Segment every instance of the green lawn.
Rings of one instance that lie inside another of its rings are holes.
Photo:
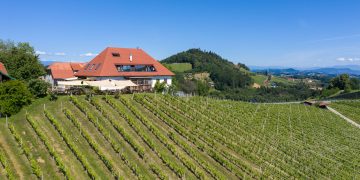
[[[172,71],[175,72],[183,72],[188,71],[192,69],[192,65],[189,63],[174,63],[170,64],[163,64]]]

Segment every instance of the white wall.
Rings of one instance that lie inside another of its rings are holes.
[[[170,76],[153,76],[155,77],[151,77],[151,86],[154,87],[157,80],[159,80],[160,83],[164,82],[165,79],[167,79],[167,84],[169,87],[172,83],[172,77]],[[93,77],[97,80],[105,80],[109,79],[118,80],[124,80],[125,78],[121,76],[117,77]]]
[[[109,79],[118,80],[124,80],[124,77],[118,76],[120,77],[116,77],[110,76],[112,77],[96,77],[95,76],[96,80],[105,80]]]
[[[172,83],[172,77],[170,76],[156,76],[154,77],[153,77],[151,81],[152,81],[152,87],[154,87],[157,80],[159,80],[160,83],[164,82],[165,79],[167,79],[167,84],[169,87]]]
[[[46,74],[48,75],[45,75],[44,80],[45,78],[45,82],[47,82],[51,84],[53,87],[54,85],[54,80],[50,74]]]

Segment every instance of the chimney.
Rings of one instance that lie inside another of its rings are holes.
[[[132,59],[133,57],[131,52],[129,58],[130,62],[132,62]]]

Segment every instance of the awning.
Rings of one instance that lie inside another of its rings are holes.
[[[58,81],[58,85],[67,86],[86,86],[86,85],[90,86],[97,87],[101,90],[119,90],[123,89],[127,87],[134,86],[138,86],[135,84],[130,80],[112,80],[108,79],[106,80],[94,81],[90,81],[82,80],[84,81],[79,80],[71,81]]]
[[[58,81],[57,83],[58,85],[71,86],[85,86],[90,85],[85,82],[87,81],[76,80],[74,81]]]

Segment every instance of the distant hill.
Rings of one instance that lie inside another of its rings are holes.
[[[327,74],[331,75],[344,74],[344,73],[352,75],[360,75],[360,70],[355,70],[348,68],[318,68],[320,69],[307,70],[303,72],[311,72]]]
[[[252,71],[255,72],[262,72],[266,71],[277,74],[281,73],[290,74],[297,73],[301,71],[292,68],[288,68],[286,69],[257,69]]]
[[[189,49],[189,50],[176,54],[165,59],[160,62],[164,64],[181,63],[189,63],[193,66],[191,72],[206,72],[210,73],[210,78],[214,81],[216,89],[233,88],[244,87],[252,85],[252,80],[248,72],[249,68],[243,64],[239,63],[240,64],[235,64],[225,59],[213,52],[209,51],[204,51],[200,49]]]
[[[293,68],[266,68],[260,69],[262,68],[258,67],[251,69],[252,72],[268,72],[272,74],[278,75],[283,74],[295,75],[296,74],[311,74],[309,73],[323,74],[330,75],[347,74],[359,76],[360,74],[360,67],[359,67],[355,65],[353,68],[351,68],[347,66],[338,66],[322,68],[317,68],[305,69],[301,70]]]

